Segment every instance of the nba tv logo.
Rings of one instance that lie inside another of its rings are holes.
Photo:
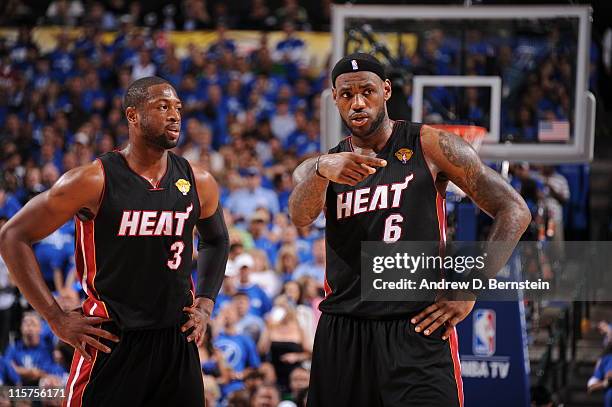
[[[490,309],[476,309],[473,315],[473,354],[480,356],[491,356],[495,354],[496,348],[496,314],[494,310]]]

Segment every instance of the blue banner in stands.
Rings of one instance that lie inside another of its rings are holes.
[[[493,404],[497,407],[526,407],[530,406],[529,367],[524,308],[521,298],[517,298],[516,302],[477,301],[472,313],[458,326],[459,348],[466,407],[489,407]]]

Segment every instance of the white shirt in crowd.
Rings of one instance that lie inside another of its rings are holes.
[[[563,224],[563,206],[557,199],[553,197],[549,189],[552,189],[566,201],[570,198],[570,191],[568,183],[565,177],[556,172],[548,177],[540,175],[541,182],[545,185],[544,194],[544,203],[549,212],[550,216],[558,226]]]

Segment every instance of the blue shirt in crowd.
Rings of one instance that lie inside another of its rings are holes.
[[[256,347],[255,342],[247,335],[240,334],[230,335],[222,331],[213,342],[214,346],[222,352],[226,361],[233,371],[239,373],[244,371],[247,367],[254,368],[259,368],[261,362]],[[221,390],[224,397],[232,392],[244,388],[243,380],[233,380],[226,385],[222,386]]]
[[[241,320],[236,323],[236,328],[239,333],[250,336],[256,344],[258,342],[261,334],[265,330],[266,325],[262,318],[252,314],[248,313],[243,316]]]
[[[45,280],[50,283],[53,283],[53,274],[54,270],[59,269],[63,274],[63,278],[65,279],[70,270],[74,267],[74,260],[73,256],[74,252],[74,221],[70,221],[37,244],[34,249],[36,257],[40,265],[41,271]]]
[[[6,193],[4,203],[0,207],[0,217],[10,218],[14,215],[21,209],[21,205],[19,202],[12,194]]]
[[[0,385],[14,385],[21,384],[21,379],[11,364],[11,363],[6,360],[6,358],[0,357]]]
[[[247,220],[258,208],[262,207],[267,209],[273,214],[279,213],[279,207],[278,198],[274,191],[260,187],[252,191],[246,188],[235,191],[230,194],[225,204],[226,207],[233,213],[241,216]]]
[[[256,284],[252,284],[248,285],[243,285],[238,288],[238,291],[246,293],[249,298],[250,308],[249,312],[256,316],[263,317],[272,307],[272,302],[262,289]]]
[[[318,283],[323,284],[325,277],[325,270],[324,266],[317,264],[313,262],[307,262],[299,265],[296,269],[293,274],[293,279],[296,280],[304,276],[308,276],[316,280]]]
[[[263,237],[255,238],[253,240],[254,244],[257,249],[262,250],[267,254],[268,260],[271,264],[275,264],[278,250],[278,244],[270,241],[268,238],[261,236]]]
[[[598,361],[594,371],[593,378],[603,381],[608,373],[612,372],[612,354],[607,354]],[[612,387],[608,387],[605,391],[605,399],[604,407],[612,407]]]
[[[57,367],[52,358],[51,350],[46,344],[41,341],[35,346],[26,346],[22,340],[17,340],[13,345],[9,345],[6,350],[5,355],[6,362],[9,363],[13,362],[17,366],[27,368],[36,368],[52,374],[56,373]]]

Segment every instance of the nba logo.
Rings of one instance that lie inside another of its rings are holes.
[[[473,354],[480,356],[491,356],[495,354],[496,346],[496,315],[494,310],[488,309],[476,309],[473,315]]]
[[[357,61],[355,60],[351,60],[352,69],[355,70],[359,69],[358,68]]]

